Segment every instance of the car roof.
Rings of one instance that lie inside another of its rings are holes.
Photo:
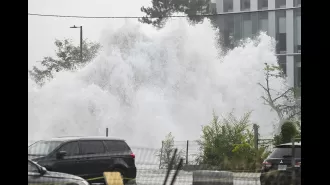
[[[64,137],[59,137],[48,139],[43,140],[46,141],[64,141],[62,142],[69,141],[86,140],[117,140],[124,141],[124,139],[122,139],[114,137],[95,136],[66,136]]]
[[[285,143],[283,144],[278,145],[274,148],[288,147],[291,147],[292,145],[292,143]],[[295,142],[294,145],[297,146],[301,147],[301,142]]]

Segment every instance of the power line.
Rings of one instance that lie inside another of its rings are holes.
[[[33,16],[51,17],[66,18],[74,18],[91,19],[133,19],[144,18],[144,17],[138,16],[82,16],[68,15],[64,15],[46,14],[28,13],[28,15]],[[188,17],[208,17],[213,16],[220,15],[222,14],[208,14],[204,15],[180,15],[175,16],[175,15],[170,16],[158,17],[145,17],[147,18],[151,19],[158,18],[165,18]]]

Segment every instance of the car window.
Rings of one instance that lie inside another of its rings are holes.
[[[70,142],[65,144],[57,151],[63,151],[67,152],[66,156],[70,156],[79,155],[79,147],[78,142]]]
[[[63,141],[41,141],[37,142],[28,147],[28,153],[29,155],[33,155],[37,156],[39,155],[44,156],[42,155],[47,155],[59,146],[62,142]]]
[[[288,156],[288,157],[292,155],[292,148],[285,147],[285,148],[283,147],[281,148],[275,148],[275,150],[270,154],[268,158],[283,158],[287,156]],[[295,158],[301,158],[301,148],[295,148]]]
[[[28,172],[32,172],[39,173],[38,167],[34,164],[28,161]]]
[[[130,150],[127,144],[125,143],[127,142],[122,141],[118,141],[114,140],[112,141],[104,141],[108,150],[108,151],[113,152],[124,151],[128,151]]]
[[[81,153],[82,155],[91,154],[98,154],[105,153],[105,150],[104,145],[102,141],[80,141],[80,145]]]

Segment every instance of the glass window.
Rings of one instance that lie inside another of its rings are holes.
[[[240,0],[241,11],[250,11],[250,0]]]
[[[225,12],[232,12],[233,10],[233,0],[223,0],[224,13]]]
[[[39,171],[36,165],[29,161],[28,162],[28,172],[32,172],[39,173]]]
[[[37,142],[28,147],[28,155],[37,156],[43,156],[47,155],[59,146],[62,142],[63,141],[41,141]]]
[[[268,9],[268,0],[258,0],[258,10],[263,10]]]
[[[299,87],[300,89],[301,85],[301,55],[295,55],[294,59],[295,61],[295,78],[294,76],[295,80],[294,80],[295,82],[295,87]]]
[[[268,158],[284,158],[290,156],[292,156],[292,148],[288,148],[290,147],[286,148],[275,148],[275,150],[270,154]],[[295,156],[296,158],[300,158],[301,156],[301,148],[295,148]]]
[[[277,53],[286,53],[286,11],[284,10],[282,11],[277,11],[275,12],[276,16],[276,36],[277,46],[276,44]]]
[[[252,25],[251,14],[249,13],[244,13],[243,16],[243,30],[242,28],[243,32],[242,37],[244,38],[251,37],[252,35]]]
[[[62,146],[58,151],[63,151],[67,152],[66,156],[70,156],[79,155],[79,149],[78,142],[71,142],[69,143],[68,143]]]
[[[258,32],[259,31],[258,26],[258,12],[251,12],[253,13],[249,13],[251,14],[252,26],[252,35],[255,36]]]
[[[294,0],[294,6],[296,7],[301,6],[301,0]]]
[[[225,47],[228,48],[233,48],[234,46],[234,15],[226,14],[228,15],[224,15],[224,21],[223,42]]]
[[[263,31],[267,32],[268,30],[268,12],[259,12],[259,31]]]
[[[242,37],[241,32],[242,34],[242,15],[240,14],[235,14],[234,17],[234,40],[235,42],[240,40]]]
[[[80,145],[81,153],[82,155],[91,154],[98,154],[105,153],[105,150],[104,145],[102,141],[80,141]]]
[[[282,69],[283,74],[287,75],[286,74],[286,56],[284,55],[279,55],[281,56],[277,56],[278,62],[279,67]]]
[[[286,0],[275,0],[275,7],[278,8],[286,8]]]
[[[120,151],[125,152],[123,151],[128,151],[130,150],[126,143],[123,141],[119,141],[113,140],[115,141],[104,141],[109,152],[110,151]]]
[[[301,9],[296,9],[295,12],[295,23],[294,27],[295,33],[294,32],[295,36],[295,48],[294,48],[296,53],[301,53]]]

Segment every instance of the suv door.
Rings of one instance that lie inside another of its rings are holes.
[[[82,165],[79,162],[81,158],[81,156],[79,154],[79,146],[77,141],[72,141],[74,142],[69,142],[65,144],[57,150],[57,152],[61,151],[65,151],[66,153],[66,155],[62,158],[64,159],[57,159],[56,156],[56,152],[52,157],[53,161],[52,163],[51,170],[53,171],[71,174],[75,175],[80,176],[83,174],[83,170],[81,169]]]
[[[94,178],[99,177],[103,177],[103,172],[108,170],[107,169],[109,164],[108,165],[108,160],[109,156],[106,152],[105,147],[102,141],[90,140],[83,140],[79,142],[81,156],[81,160],[80,162],[82,171],[83,169],[83,175],[82,177],[86,179]]]

